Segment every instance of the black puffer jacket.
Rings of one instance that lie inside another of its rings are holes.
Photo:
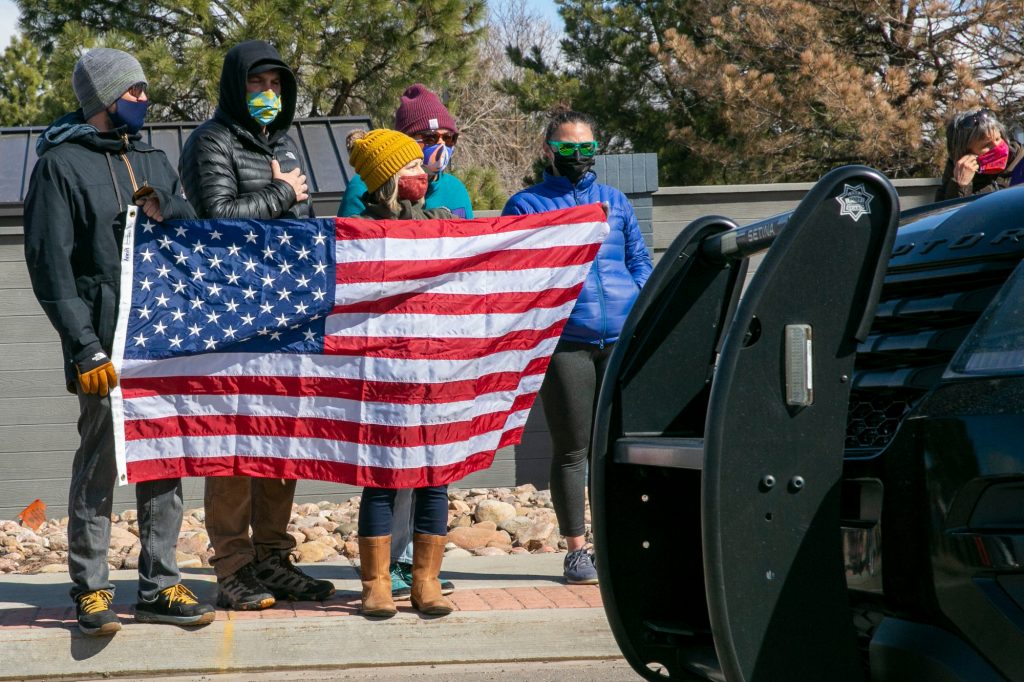
[[[214,118],[201,125],[188,138],[179,161],[179,171],[188,198],[201,218],[249,218],[262,219],[314,217],[310,199],[296,204],[294,191],[286,181],[272,179],[270,160],[277,158],[283,173],[298,167],[306,173],[295,143],[288,134],[295,111],[297,88],[294,75],[273,47],[262,41],[242,42],[227,52],[221,74],[219,103]],[[266,129],[249,115],[246,88],[247,73],[253,67],[261,64],[272,64],[279,67],[282,75],[282,110]]]
[[[165,219],[196,218],[191,205],[183,198],[178,178],[165,153],[139,141],[139,134],[128,136],[125,129],[101,133],[95,127],[84,122],[81,110],[57,120],[37,140],[38,159],[31,177],[24,209],[25,255],[33,291],[62,341],[68,390],[74,393],[75,364],[101,350],[111,353],[118,307],[121,249],[126,209],[134,190],[132,174],[136,185],[148,184],[155,189]]]

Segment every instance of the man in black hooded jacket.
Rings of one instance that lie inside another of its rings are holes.
[[[236,218],[265,219],[314,217],[299,153],[288,132],[295,112],[297,87],[294,75],[270,44],[254,40],[241,43],[228,50],[221,73],[219,104],[214,116],[189,136],[178,164],[187,195],[200,218]],[[292,480],[225,476],[207,478],[205,493],[206,526],[215,552],[211,561],[218,579],[218,606],[251,611],[270,607],[276,599],[321,600],[335,592],[331,581],[313,579],[292,564],[289,556],[296,543],[288,531],[296,482]]]
[[[57,120],[37,139],[38,160],[32,174],[25,204],[25,255],[34,293],[61,338],[67,389],[78,396],[80,445],[74,457],[69,499],[68,562],[79,629],[88,636],[109,635],[121,629],[118,618],[110,606],[115,592],[108,575],[107,553],[110,536],[113,490],[117,473],[109,391],[117,384],[117,373],[110,359],[118,307],[122,239],[130,204],[138,204],[149,218],[194,218],[194,210],[182,196],[177,176],[163,152],[141,142],[139,132],[145,116],[147,102],[145,77],[138,60],[123,51],[99,47],[84,54],[75,65],[71,83],[82,108]],[[140,541],[137,621],[195,625],[213,621],[213,606],[201,604],[181,582],[175,555],[182,518],[182,491],[180,479],[165,479],[136,484]]]
[[[297,146],[288,133],[295,113],[297,87],[294,75],[273,47],[262,41],[253,40],[238,44],[227,53],[221,74],[218,106],[213,117],[194,131],[185,143],[179,162],[179,171],[188,197],[200,218],[238,218],[265,219],[314,217],[306,185],[306,178]],[[250,103],[251,95],[264,95],[276,87],[277,108],[262,100],[256,106]],[[262,88],[249,92],[250,79],[253,87]]]

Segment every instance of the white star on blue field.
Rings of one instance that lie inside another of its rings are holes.
[[[136,232],[132,297],[124,357],[153,359],[208,352],[236,351],[258,353],[277,352],[322,353],[325,318],[332,308],[335,277],[333,220],[311,221],[179,221],[163,224],[141,217]]]

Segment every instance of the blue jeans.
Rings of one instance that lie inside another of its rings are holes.
[[[68,551],[69,574],[73,583],[70,593],[73,599],[81,594],[98,590],[115,590],[109,579],[107,555],[110,536],[112,504],[116,473],[113,427],[109,397],[82,393],[79,389],[80,416],[77,424],[81,440],[74,458],[69,496]],[[149,602],[154,601],[160,591],[181,582],[176,560],[176,547],[183,514],[181,481],[176,478],[136,484],[136,496],[141,547],[138,572],[139,576],[138,600]]]
[[[395,501],[397,490],[393,489],[365,487],[363,490],[358,523],[358,534],[363,537],[377,537],[392,534]],[[442,535],[447,534],[447,514],[448,502],[446,485],[415,489],[413,532],[419,534]]]

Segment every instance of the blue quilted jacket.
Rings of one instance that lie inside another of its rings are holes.
[[[561,338],[570,341],[591,343],[602,347],[617,340],[625,320],[639,292],[651,273],[652,263],[643,240],[633,208],[624,194],[613,187],[596,182],[596,174],[589,172],[575,186],[566,178],[545,173],[543,182],[518,192],[509,199],[503,210],[503,215],[529,214],[597,202],[608,202],[610,233],[600,248]]]

